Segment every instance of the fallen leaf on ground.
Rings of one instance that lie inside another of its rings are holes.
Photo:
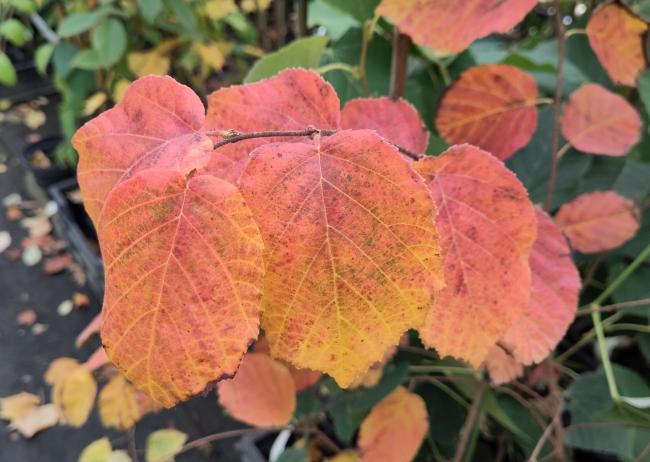
[[[10,233],[7,231],[0,231],[0,253],[4,252],[6,250],[10,247],[12,240]]]
[[[87,308],[89,306],[90,302],[89,296],[81,292],[75,292],[72,299],[73,301],[74,308],[80,310]]]
[[[37,265],[41,260],[43,255],[41,249],[36,245],[30,245],[25,248],[21,256],[23,264],[29,267]]]
[[[57,256],[46,258],[43,264],[43,272],[48,275],[54,275],[62,272],[69,266],[72,261],[70,254],[65,253]]]
[[[32,409],[39,406],[41,402],[40,398],[36,395],[25,392],[21,392],[11,396],[0,398],[0,418],[7,420],[13,420],[21,418]]]
[[[33,325],[37,318],[36,312],[32,309],[28,309],[21,311],[18,315],[16,319],[17,324],[21,326],[27,327]]]
[[[39,216],[23,218],[20,223],[22,227],[28,231],[30,237],[39,237],[44,236],[48,234],[52,231],[52,227],[51,223],[47,217],[43,215],[44,216]]]
[[[24,215],[20,208],[13,206],[6,208],[6,218],[10,221],[16,221],[22,219]]]
[[[48,328],[48,325],[40,323],[37,323],[33,325],[31,329],[31,333],[36,336],[43,334]]]
[[[73,301],[69,299],[66,299],[59,304],[57,308],[57,314],[60,316],[67,316],[72,310],[74,308]]]
[[[22,417],[11,422],[10,428],[16,430],[26,438],[30,438],[40,431],[56,425],[59,419],[59,413],[57,407],[53,404],[48,404],[33,408]]]
[[[97,385],[91,373],[81,365],[77,364],[77,366],[71,370],[53,384],[52,395],[52,402],[59,409],[61,422],[74,427],[81,427],[86,421],[93,407],[97,390]]]

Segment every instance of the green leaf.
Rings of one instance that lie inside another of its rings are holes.
[[[79,51],[76,45],[69,42],[61,42],[55,46],[52,59],[53,61],[54,68],[59,78],[65,79],[73,69],[72,62]]]
[[[31,30],[25,26],[22,22],[14,18],[12,18],[0,23],[0,36],[5,38],[10,43],[18,47],[22,46],[31,39],[32,35]]]
[[[121,21],[113,18],[109,18],[103,22],[94,30],[91,38],[91,42],[94,50],[97,54],[101,63],[104,68],[108,68],[118,62],[125,52],[127,45],[127,38],[125,29]]]
[[[623,282],[612,295],[612,299],[616,303],[626,302],[648,298],[650,298],[650,285],[647,284],[650,279],[650,266],[646,265],[642,265]],[[619,261],[608,267],[608,283],[611,283],[627,266],[627,262]],[[634,314],[645,317],[650,320],[650,304],[636,308],[626,310],[626,314]]]
[[[358,21],[350,15],[342,13],[340,10],[332,6],[325,0],[316,0],[309,5],[308,14],[308,27],[323,26],[327,31],[327,33],[332,39],[337,40],[345,34],[349,29],[358,25]]]
[[[567,445],[572,447],[590,451],[616,455],[624,460],[636,460],[650,442],[650,431],[626,425],[615,423],[583,423],[571,425],[565,430],[565,437]]]
[[[309,462],[309,456],[305,448],[288,448],[279,456],[276,462]]]
[[[100,55],[96,50],[92,49],[87,49],[85,50],[81,50],[74,58],[72,63],[73,67],[80,69],[89,70],[97,70],[103,67],[102,59]]]
[[[408,364],[404,362],[396,364],[390,364],[385,367],[381,381],[373,388],[362,388],[350,391],[344,391],[339,388],[332,379],[325,379],[324,383],[329,389],[334,398],[338,403],[329,412],[334,424],[335,433],[342,441],[350,442],[362,421],[372,407],[380,401],[398,386],[405,381],[408,374]]]
[[[63,19],[58,28],[58,36],[65,38],[77,35],[90,29],[98,24],[105,13],[103,10],[97,10],[92,12],[83,12],[71,14]]]
[[[361,24],[370,19],[374,16],[374,12],[381,0],[356,0],[352,1],[348,0],[326,0],[324,1],[340,11],[349,15],[356,19]]]
[[[644,105],[647,114],[650,114],[650,69],[642,73],[639,78],[638,83],[638,87],[639,95]]]
[[[318,36],[313,36],[296,40],[275,52],[267,55],[257,61],[252,67],[244,80],[245,83],[249,83],[273,76],[284,69],[293,67],[312,68],[319,67],[322,56],[328,41],[328,37]]]
[[[148,436],[146,444],[146,462],[169,462],[173,460],[173,456],[179,452],[187,440],[188,436],[184,433],[173,429],[164,429],[153,432]]]
[[[36,68],[40,74],[46,74],[47,67],[50,60],[52,56],[54,49],[54,45],[47,43],[39,46],[36,50],[34,56],[34,62]]]
[[[140,11],[145,21],[153,24],[156,18],[161,11],[163,6],[162,0],[138,0],[138,6]]]
[[[17,75],[15,69],[13,65],[6,54],[0,51],[0,84],[6,86],[14,86],[17,81]]]
[[[170,8],[185,32],[191,35],[195,33],[197,28],[197,21],[193,11],[185,0],[166,0],[165,3]]]
[[[33,14],[37,9],[35,3],[31,0],[8,0],[9,5],[10,5],[18,11],[25,14]]]

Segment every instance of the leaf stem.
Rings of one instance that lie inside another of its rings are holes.
[[[479,421],[479,415],[482,408],[483,398],[489,386],[486,382],[481,381],[475,395],[468,413],[460,435],[459,441],[452,462],[462,462],[465,458],[465,452],[471,453],[471,451],[467,451],[471,438],[474,433]]]
[[[549,97],[541,97],[543,98],[538,98],[535,100],[535,104],[538,105],[552,104],[554,103],[554,99]]]
[[[577,316],[589,315],[595,311],[598,311],[602,313],[610,312],[628,309],[642,306],[646,305],[650,305],[650,298],[641,299],[632,301],[617,303],[609,305],[601,306],[593,305],[586,307],[588,308],[578,309]]]
[[[413,365],[408,368],[409,372],[416,373],[445,373],[461,375],[476,375],[477,371],[469,368],[456,366],[432,365]]]
[[[587,32],[585,28],[575,28],[567,31],[566,30],[565,37],[568,38],[572,36],[587,34]]]
[[[390,87],[389,93],[392,99],[397,99],[403,96],[406,88],[408,56],[411,45],[410,36],[401,33],[397,27],[394,27],[393,32],[392,57],[391,60]]]
[[[563,21],[561,10],[561,4],[560,0],[554,0],[556,30],[558,37],[558,47],[557,66],[556,81],[554,97],[554,104],[553,123],[551,141],[551,164],[544,206],[544,211],[549,211],[552,207],[559,160],[560,127],[561,117],[561,103],[563,84],[564,63],[566,43],[565,27]]]
[[[366,21],[363,27],[361,49],[360,53],[357,77],[360,81],[362,85],[365,97],[370,95],[369,83],[367,78],[366,67],[369,44],[373,36],[374,32],[379,16],[375,14],[370,20]]]
[[[335,63],[326,64],[314,70],[321,75],[329,72],[338,70],[346,72],[352,75],[356,78],[360,78],[360,68],[345,63],[339,62],[333,62]]]

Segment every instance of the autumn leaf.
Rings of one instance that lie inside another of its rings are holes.
[[[132,84],[119,104],[87,123],[75,133],[72,142],[79,155],[77,175],[86,210],[96,225],[108,193],[119,183],[131,177],[135,172],[152,167],[165,168],[176,168],[185,173],[205,165],[212,154],[212,142],[203,132],[204,108],[198,96],[189,88],[168,77],[147,76]]]
[[[100,418],[102,423],[105,427],[114,428],[120,431],[124,431],[130,428],[146,414],[158,410],[158,406],[147,396],[138,390],[129,383],[123,375],[119,374],[111,379],[102,389],[99,394],[98,401],[98,406]]]
[[[331,85],[315,72],[303,69],[288,69],[269,79],[250,84],[233,86],[219,89],[208,97],[208,107],[206,119],[206,127],[213,131],[235,130],[241,132],[288,130],[302,130],[310,126],[320,129],[338,129],[340,120],[339,100]],[[278,138],[267,137],[238,142],[220,147],[218,151],[221,155],[212,159],[208,166],[208,170],[231,181],[236,180],[247,162],[251,151],[261,145],[279,141],[285,142],[291,139],[286,137]]]
[[[52,393],[52,402],[59,411],[61,422],[77,428],[83,426],[87,420],[93,407],[97,390],[97,385],[91,373],[81,365],[78,365],[70,370],[64,375],[60,376],[53,384]]]
[[[102,438],[94,441],[83,449],[79,457],[78,462],[108,462],[110,457],[113,452],[111,442],[106,436]]]
[[[44,376],[45,381],[50,385],[53,385],[62,380],[73,370],[80,364],[75,358],[62,357],[54,360],[48,367]]]
[[[467,360],[471,365],[478,367],[496,342],[501,339],[511,325],[520,317],[529,298],[531,281],[528,259],[536,234],[535,210],[522,184],[497,158],[471,145],[453,146],[440,156],[427,158],[415,163],[414,167],[425,179],[433,195],[434,202],[438,210],[437,225],[441,240],[446,286],[436,297],[423,326],[419,329],[422,340],[428,347],[435,347],[441,356],[449,355]]]
[[[341,128],[346,129],[372,129],[388,141],[417,153],[424,153],[428,147],[429,133],[423,123],[417,111],[410,103],[403,99],[394,100],[386,97],[380,98],[362,98],[349,101],[344,107],[341,113]]]
[[[492,383],[498,385],[510,382],[524,374],[524,365],[518,361],[508,352],[502,347],[496,344],[485,359],[485,365],[489,373]]]
[[[358,440],[358,444],[361,454],[361,462],[410,462],[414,458],[426,435],[429,427],[427,410],[424,400],[418,395],[407,390],[400,386],[375,406],[361,424]]]
[[[139,172],[113,190],[108,197],[98,227],[106,277],[101,333],[103,345],[109,358],[136,387],[145,391],[155,400],[168,407],[202,391],[208,383],[234,373],[249,344],[258,336],[259,310],[263,267],[261,238],[249,210],[235,186],[206,174],[187,178],[174,170],[150,169]]]
[[[60,417],[58,408],[53,404],[47,404],[31,408],[21,416],[11,421],[9,428],[17,431],[26,438],[31,438],[37,433],[48,428],[55,426],[58,422]]]
[[[270,342],[272,356],[292,362],[298,368],[308,368],[330,373],[341,386],[347,386],[383,356],[384,352],[398,341],[404,331],[420,325],[432,301],[433,291],[442,284],[437,236],[433,222],[433,205],[425,185],[393,148],[372,131],[342,131],[335,135],[302,142],[270,144],[256,149],[241,179],[242,192],[257,221],[266,245],[266,273],[264,287],[262,325]]]
[[[613,191],[598,191],[582,194],[560,208],[555,217],[556,221],[568,238],[573,248],[585,254],[602,252],[619,247],[635,235],[639,227],[639,220],[640,212],[633,202]]]
[[[187,440],[187,434],[174,429],[161,429],[150,434],[147,438],[145,456],[146,462],[174,462],[174,456],[180,451]]]
[[[596,55],[612,80],[616,83],[631,86],[636,86],[636,82],[639,75],[646,67],[646,61],[644,49],[645,35],[648,29],[646,22],[632,13],[629,9],[617,3],[609,3],[603,5],[595,10],[588,23],[586,29],[590,44]]]
[[[523,19],[526,14],[537,4],[537,0],[471,0],[459,2],[440,0],[417,1],[413,0],[382,0],[375,13],[386,17],[398,27],[400,31],[410,36],[415,43],[426,46],[436,51],[450,53],[459,53],[469,46],[474,40],[496,32],[507,32]]]
[[[581,151],[588,153],[615,156],[623,156],[636,144],[641,140],[642,122],[636,110],[622,97],[596,84],[585,84],[571,94],[563,110],[562,123],[562,134],[572,146]]]
[[[436,117],[435,124],[441,136],[450,144],[469,143],[477,146],[493,154],[503,161],[519,149],[528,144],[536,129],[538,113],[536,103],[538,92],[536,83],[533,77],[513,66],[496,64],[477,66],[465,71],[443,96]]]
[[[289,370],[294,380],[296,391],[297,393],[316,384],[322,376],[321,372],[308,369],[299,369],[288,363],[283,363]],[[253,351],[255,353],[264,354],[270,357],[270,348],[267,337],[261,334],[255,343]]]
[[[232,379],[224,380],[218,383],[218,392],[219,402],[234,418],[250,425],[262,427],[279,426],[287,425],[292,418],[296,407],[296,388],[292,375],[287,367],[266,355],[258,353],[249,353],[244,358],[238,371]]]
[[[30,410],[40,405],[41,401],[39,397],[33,394],[25,392],[21,392],[11,396],[0,398],[0,418],[6,420],[11,420],[18,419],[25,415]]]

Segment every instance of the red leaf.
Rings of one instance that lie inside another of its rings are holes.
[[[361,462],[408,462],[413,460],[427,433],[429,425],[427,409],[424,400],[418,395],[407,390],[400,386],[375,406],[361,424],[358,441],[358,446],[362,454]]]
[[[393,148],[372,131],[354,130],[303,142],[270,144],[256,149],[241,179],[241,189],[260,227],[266,246],[266,266],[263,325],[273,356],[289,361],[300,368],[309,368],[329,373],[343,386],[347,386],[383,356],[384,352],[397,342],[404,331],[420,325],[433,296],[432,291],[441,284],[439,253],[433,218],[433,205],[425,185]]]
[[[410,103],[402,99],[394,100],[384,97],[382,98],[374,98],[356,99],[348,102],[344,107],[341,114],[341,128],[346,129],[371,129],[390,142],[417,153],[424,153],[428,147],[429,133],[423,123],[417,111]]]
[[[456,53],[461,52],[477,39],[496,32],[507,32],[523,19],[526,14],[537,4],[537,0],[472,0],[460,1],[438,0],[417,1],[409,0],[383,0],[377,9],[377,14],[385,16],[403,32],[411,37],[415,43],[443,52]]]
[[[77,172],[80,187],[87,212],[96,224],[108,193],[119,183],[131,177],[135,172],[152,167],[177,168],[184,172],[203,166],[212,155],[212,141],[203,133],[204,109],[199,98],[192,90],[169,77],[147,76],[136,81],[128,88],[124,97],[119,104],[87,123],[77,131],[72,140],[73,145],[79,154],[79,162]]]
[[[645,35],[648,29],[646,22],[632,13],[625,7],[616,3],[609,3],[597,8],[591,17],[587,25],[587,34],[592,48],[611,79],[616,83],[632,86],[636,86],[636,80],[639,75],[646,67],[646,59],[644,49]]]
[[[522,184],[497,158],[471,145],[453,146],[440,156],[427,158],[415,163],[414,167],[425,179],[433,195],[434,202],[438,210],[437,225],[441,240],[446,286],[437,296],[424,324],[420,329],[420,335],[426,345],[437,349],[441,356],[449,355],[465,359],[474,366],[478,367],[492,347],[521,315],[529,297],[531,280],[528,259],[536,234],[535,210]]]
[[[581,284],[579,275],[572,258],[570,249],[561,231],[546,213],[538,209],[537,214],[538,233],[530,257],[530,263],[532,274],[532,285],[530,299],[521,318],[513,324],[501,341],[518,362],[527,365],[542,361],[556,346],[562,338],[575,316]]]
[[[263,267],[261,238],[249,210],[235,187],[225,181],[205,175],[187,178],[174,170],[150,169],[139,172],[113,190],[108,197],[98,227],[106,274],[106,283],[101,332],[103,345],[109,358],[135,386],[148,392],[151,397],[166,407],[203,391],[208,383],[234,373],[249,344],[258,336],[258,321]]]
[[[513,66],[507,65],[485,65],[474,67],[463,73],[459,80],[455,82],[443,96],[436,118],[436,126],[441,136],[449,143],[471,143],[487,151],[504,160],[528,143],[534,134],[537,124],[537,115],[536,100],[538,93],[537,86],[533,77]]]
[[[301,130],[311,126],[321,129],[338,129],[340,119],[339,100],[332,86],[315,72],[303,69],[288,69],[269,79],[250,84],[233,86],[217,90],[208,97],[208,111],[206,121],[207,128],[214,131],[235,130],[241,132],[280,130]],[[220,147],[218,150],[223,157],[216,157],[211,160],[208,169],[222,177],[224,170],[228,171],[226,178],[233,181],[237,179],[244,167],[252,150],[259,146],[273,142],[291,140],[286,137],[272,139],[267,137],[239,142]]]
[[[249,353],[244,358],[238,371],[233,379],[224,380],[218,383],[218,389],[219,403],[235,418],[248,424],[261,427],[286,425],[292,419],[296,406],[296,388],[292,377],[287,367],[263,354]]]
[[[596,84],[585,84],[571,94],[568,101],[563,110],[562,125],[562,132],[564,136],[572,146],[581,151],[588,153],[615,156],[623,156],[641,139],[642,122],[636,110],[622,97]]]
[[[573,248],[583,253],[597,253],[617,248],[634,236],[639,228],[639,220],[640,212],[632,201],[613,191],[598,191],[581,195],[570,202],[563,205],[558,212],[555,218],[558,224],[567,236]]]

